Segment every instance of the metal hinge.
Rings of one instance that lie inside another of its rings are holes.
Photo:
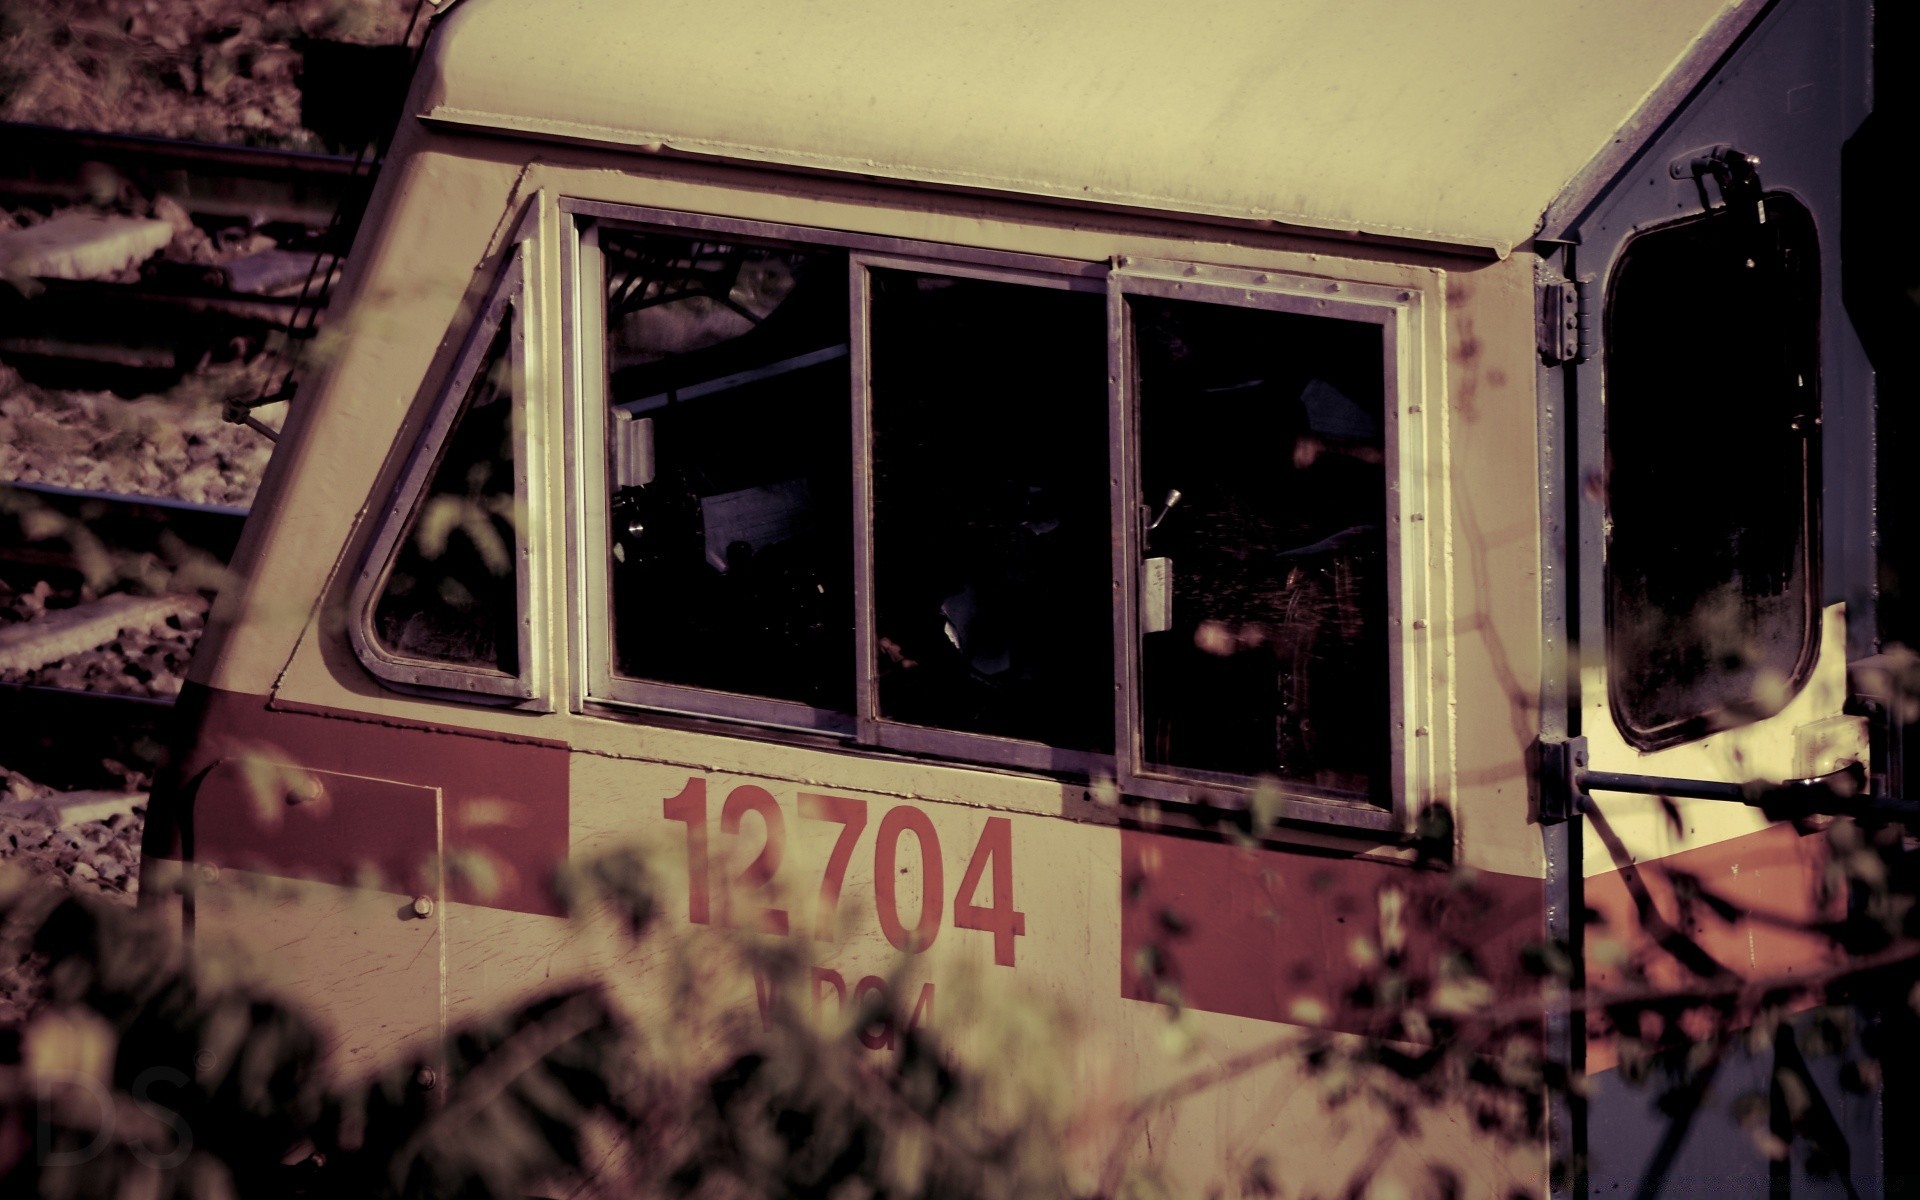
[[[1575,280],[1547,271],[1539,276],[1536,327],[1538,348],[1543,360],[1550,365],[1584,362],[1589,356],[1592,348],[1591,322],[1593,282],[1590,278]]]
[[[1542,737],[1536,744],[1539,791],[1538,820],[1543,826],[1564,823],[1579,812],[1586,797],[1577,777],[1585,772],[1587,761],[1587,743],[1584,737]]]

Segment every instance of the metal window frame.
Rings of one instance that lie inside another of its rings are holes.
[[[1125,795],[1151,801],[1244,804],[1257,780],[1195,771],[1148,770],[1140,758],[1136,568],[1138,490],[1128,295],[1160,295],[1366,322],[1382,328],[1388,523],[1390,804],[1383,806],[1282,783],[1283,819],[1385,833],[1407,828],[1416,799],[1436,794],[1445,686],[1431,629],[1444,626],[1439,533],[1445,486],[1434,458],[1445,432],[1426,400],[1421,290],[1173,260],[1058,258],[563,196],[561,244],[569,489],[569,553],[576,667],[573,706],[653,711],[669,717],[717,720],[763,730],[767,736],[825,733],[853,748],[917,754],[1006,769],[1116,777]],[[850,715],[726,692],[620,678],[612,670],[606,510],[607,466],[602,260],[596,245],[602,224],[681,237],[711,234],[848,252],[854,545],[855,705]],[[873,582],[869,272],[875,267],[1108,293],[1110,503],[1114,534],[1115,755],[885,720],[878,712]]]
[[[604,350],[604,258],[599,248],[601,221],[583,224],[577,211],[562,239],[572,244],[571,271],[565,283],[576,325],[569,335],[571,416],[577,538],[571,550],[582,592],[580,604],[583,702],[628,706],[753,725],[846,736],[854,732],[855,716],[801,703],[619,675],[614,669],[608,513],[607,384]],[[676,235],[728,231],[617,220],[616,227]],[[785,242],[796,240],[789,235],[756,231],[748,236]]]
[[[535,370],[534,325],[526,257],[532,231],[523,228],[519,237],[509,245],[433,405],[432,412],[379,519],[379,531],[369,547],[350,594],[349,639],[360,662],[377,678],[403,689],[430,689],[525,702],[538,700],[532,550],[533,489],[540,476],[531,432],[530,386]],[[464,409],[467,393],[509,309],[517,316],[509,343],[512,435],[515,443],[514,496],[514,556],[518,671],[513,673],[399,654],[383,644],[374,627],[374,611],[387,583],[406,533],[412,528],[452,430]]]
[[[564,310],[569,319],[566,359],[574,537],[569,549],[580,594],[572,610],[578,631],[576,708],[599,704],[806,733],[825,734],[867,746],[972,759],[1037,770],[1067,770],[1087,764],[1064,760],[1055,748],[1004,739],[983,739],[997,745],[981,746],[977,736],[873,721],[870,670],[860,666],[872,644],[865,514],[869,500],[865,413],[865,366],[864,256],[924,270],[982,270],[1029,279],[1096,278],[1106,269],[1102,263],[948,246],[904,239],[591,200],[561,198]],[[716,235],[847,252],[854,309],[850,314],[849,399],[853,427],[855,584],[855,712],[842,713],[798,703],[620,676],[613,671],[606,504],[607,472],[602,258],[598,249],[599,230],[605,225],[672,236]]]
[[[1428,415],[1419,390],[1420,294],[1412,290],[1282,273],[1173,261],[1117,260],[1109,277],[1109,372],[1112,391],[1114,495],[1115,657],[1119,697],[1115,713],[1118,781],[1122,794],[1168,803],[1246,806],[1260,781],[1252,777],[1147,764],[1144,760],[1137,574],[1141,552],[1139,454],[1135,444],[1140,416],[1134,374],[1131,296],[1174,299],[1369,323],[1381,328],[1387,509],[1390,804],[1382,807],[1284,780],[1267,782],[1279,791],[1282,818],[1380,831],[1405,828],[1412,799],[1431,794],[1433,777],[1433,710],[1439,688],[1433,676],[1433,590],[1429,584]]]
[[[1825,581],[1823,531],[1825,501],[1823,473],[1823,420],[1828,404],[1825,369],[1828,296],[1824,280],[1819,223],[1812,206],[1792,192],[1776,189],[1763,193],[1763,202],[1782,198],[1800,208],[1811,231],[1815,306],[1813,387],[1815,398],[1811,456],[1802,442],[1799,510],[1801,549],[1797,565],[1804,575],[1805,599],[1802,608],[1797,654],[1778,710],[1760,715],[1741,711],[1738,700],[1724,697],[1708,709],[1644,730],[1625,719],[1621,689],[1625,681],[1615,667],[1613,654],[1617,628],[1614,595],[1615,568],[1611,548],[1612,482],[1597,501],[1601,532],[1598,587],[1607,712],[1624,744],[1643,754],[1698,742],[1713,735],[1760,724],[1783,712],[1810,682],[1822,650]],[[1601,330],[1600,344],[1591,359],[1601,381],[1598,414],[1600,474],[1611,482],[1613,455],[1613,319],[1617,284],[1634,250],[1646,238],[1681,229],[1726,213],[1724,203],[1666,221],[1636,226],[1625,233],[1613,250],[1595,318]]]
[[[871,270],[880,269],[1013,284],[1098,295],[1105,291],[1104,283],[1081,276],[927,258],[862,253],[850,256],[855,373],[855,573],[857,666],[857,741],[861,744],[914,753],[986,762],[1045,772],[1094,773],[1110,765],[1111,755],[1007,737],[919,725],[888,719],[880,714],[877,680],[878,641],[873,583],[872,412],[870,325]]]

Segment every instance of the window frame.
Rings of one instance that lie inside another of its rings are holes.
[[[1811,386],[1814,400],[1811,427],[1803,439],[1799,480],[1800,562],[1805,593],[1799,625],[1799,646],[1778,707],[1766,712],[1744,711],[1723,696],[1712,707],[1656,726],[1641,725],[1630,719],[1622,691],[1625,679],[1616,659],[1616,561],[1613,548],[1615,389],[1619,369],[1614,348],[1616,289],[1636,247],[1646,239],[1710,221],[1738,219],[1725,203],[1629,230],[1615,249],[1601,296],[1601,351],[1594,356],[1600,380],[1599,453],[1607,488],[1601,497],[1602,533],[1599,579],[1607,712],[1624,744],[1643,754],[1695,743],[1711,736],[1764,723],[1786,709],[1808,686],[1823,648],[1825,557],[1824,419],[1827,411],[1825,322],[1828,298],[1821,280],[1820,228],[1811,204],[1791,191],[1777,189],[1761,193],[1762,204],[1782,198],[1800,209],[1810,235],[1813,312]]]
[[[1374,324],[1381,330],[1386,498],[1389,753],[1388,806],[1336,796],[1283,780],[1275,781],[1285,817],[1377,831],[1403,827],[1408,797],[1422,795],[1432,774],[1431,619],[1407,615],[1429,612],[1426,476],[1427,418],[1414,390],[1419,294],[1412,290],[1290,274],[1168,260],[1133,259],[1117,262],[1109,276],[1109,336],[1113,474],[1114,577],[1119,618],[1115,623],[1117,783],[1123,794],[1169,803],[1190,803],[1197,789],[1234,803],[1250,804],[1258,783],[1243,777],[1188,768],[1153,768],[1144,759],[1138,565],[1143,541],[1140,454],[1135,447],[1141,399],[1134,385],[1132,296],[1200,302]]]
[[[614,670],[610,568],[605,550],[610,540],[606,499],[609,491],[607,378],[605,364],[604,259],[598,248],[601,222],[584,225],[577,219],[569,222],[566,238],[574,247],[567,282],[569,308],[577,317],[574,353],[579,366],[570,391],[576,403],[569,409],[576,423],[571,466],[581,502],[576,509],[582,599],[585,699],[744,723],[839,735],[852,733],[852,717],[802,703],[622,676]],[[663,229],[659,232],[721,232],[706,230]],[[774,234],[774,240],[794,240]]]
[[[1286,819],[1383,833],[1407,827],[1410,798],[1436,793],[1436,700],[1442,690],[1431,633],[1442,566],[1431,556],[1429,474],[1439,470],[1437,419],[1423,411],[1422,291],[1412,288],[1171,260],[1061,258],[562,196],[561,254],[568,431],[569,578],[575,588],[575,709],[636,712],[754,729],[770,739],[820,734],[851,750],[926,755],[982,768],[1112,778],[1129,799],[1247,807],[1258,781],[1185,770],[1149,770],[1142,760],[1136,569],[1139,455],[1133,445],[1138,400],[1130,381],[1128,296],[1161,294],[1371,323],[1381,327],[1387,469],[1390,770],[1385,804],[1328,795],[1280,781]],[[849,363],[853,469],[855,678],[853,714],[827,713],[803,704],[620,677],[613,672],[607,511],[608,459],[602,262],[596,243],[602,226],[681,236],[740,237],[846,251],[849,271]],[[874,604],[870,270],[901,270],[1107,294],[1109,498],[1114,542],[1112,565],[1116,754],[1080,751],[992,735],[887,721],[878,714]]]
[[[363,560],[350,595],[349,639],[358,658],[368,671],[389,684],[525,702],[537,699],[531,550],[535,444],[530,437],[530,361],[533,318],[525,240],[510,243],[466,331],[461,348],[440,385],[426,423],[379,518],[378,531]],[[449,438],[463,411],[468,391],[510,310],[515,321],[509,341],[510,418],[515,445],[513,522],[517,650],[517,672],[455,664],[396,653],[382,642],[374,627],[376,608],[397,560],[403,538],[410,532]]]
[[[1109,755],[1002,736],[889,721],[879,715],[877,668],[878,640],[873,582],[872,427],[872,392],[869,315],[872,269],[882,269],[1013,284],[1100,295],[1105,285],[1079,277],[917,257],[858,253],[851,255],[854,359],[855,581],[857,742],[862,745],[950,758],[979,760],[1030,770],[1093,774],[1111,761]],[[1109,402],[1108,437],[1112,437],[1112,414]]]

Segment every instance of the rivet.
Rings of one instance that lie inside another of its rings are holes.
[[[414,1083],[423,1090],[430,1090],[434,1088],[437,1082],[437,1074],[431,1067],[422,1066],[415,1072]]]
[[[1409,515],[1409,520],[1413,522],[1419,522],[1424,521],[1424,514],[1416,512]]]
[[[218,881],[220,874],[220,869],[216,864],[210,863],[200,864],[199,873],[203,882],[210,884]]]
[[[414,898],[411,908],[415,916],[423,918],[430,916],[434,908],[433,900],[429,896],[422,895]]]
[[[1412,628],[1416,630],[1426,629],[1428,623],[1423,619],[1415,619],[1412,623]]]
[[[1426,737],[1430,733],[1426,726],[1415,727],[1414,734],[1417,737]]]

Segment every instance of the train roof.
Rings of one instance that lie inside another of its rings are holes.
[[[423,61],[423,117],[437,123],[861,176],[1468,247],[1501,255],[1538,232],[1549,206],[1627,152],[1700,78],[1760,6],[1759,0],[1481,0],[1440,4],[1415,0],[992,0],[819,0],[466,0],[446,15]]]

